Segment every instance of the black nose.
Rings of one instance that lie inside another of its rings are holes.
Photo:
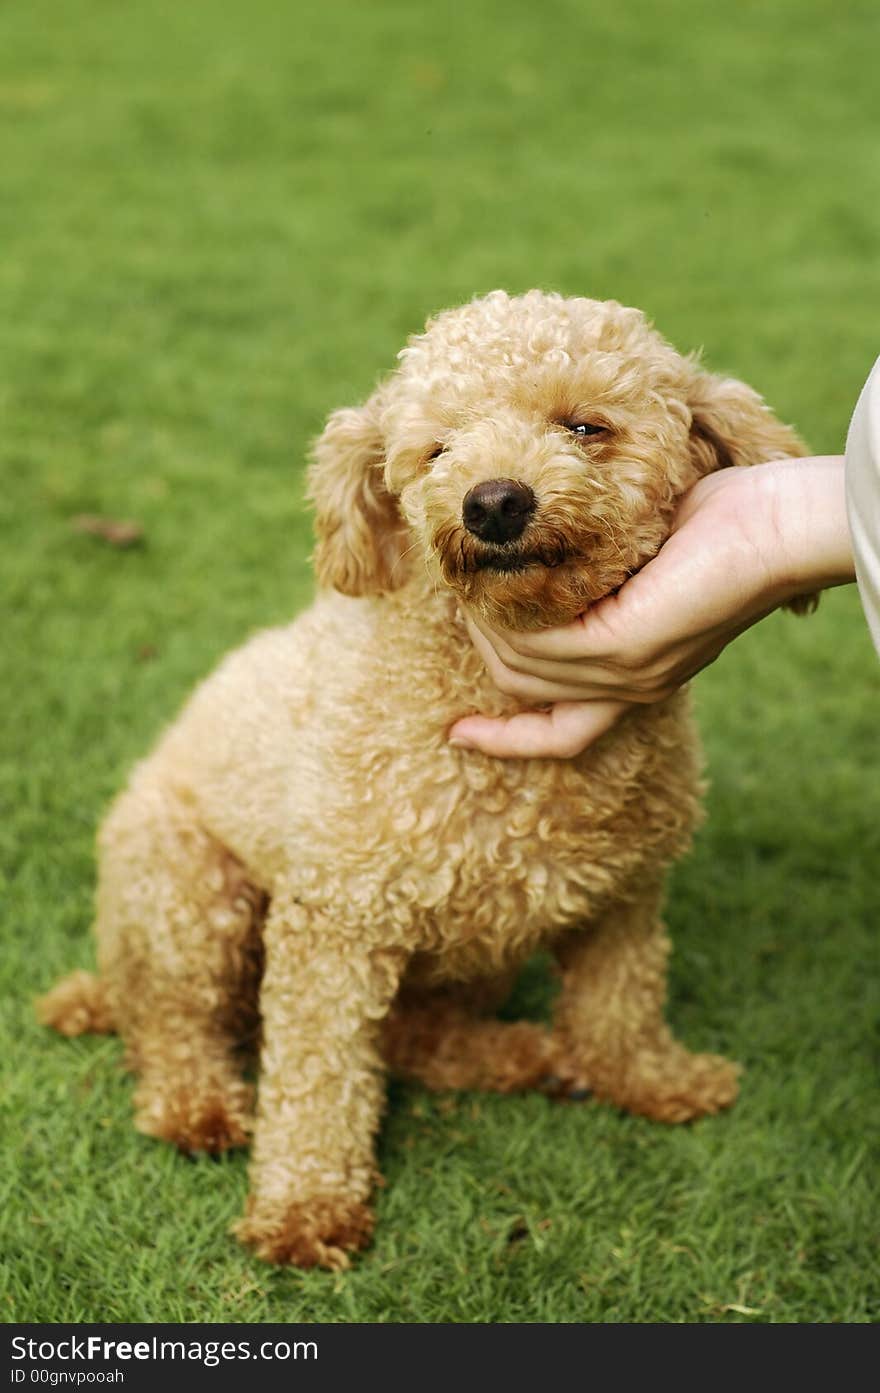
[[[463,501],[462,515],[465,526],[470,532],[485,542],[500,544],[512,541],[521,536],[535,507],[535,497],[529,485],[509,478],[498,478],[478,484],[467,493]]]

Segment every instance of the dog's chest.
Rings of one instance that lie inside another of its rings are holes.
[[[191,723],[165,758],[186,768],[207,828],[235,853],[267,894],[288,894],[360,941],[366,932],[413,949],[447,952],[457,945],[528,946],[569,925],[591,919],[647,865],[656,868],[686,846],[697,808],[696,748],[685,699],[677,696],[651,711],[634,713],[575,761],[497,760],[449,746],[447,731],[454,718],[472,708],[494,713],[492,691],[463,631],[396,618],[394,608],[349,606],[339,597],[311,610],[293,629],[255,640],[236,660],[248,673],[247,723],[240,719],[228,747],[194,738],[205,724],[216,736],[220,721]],[[332,618],[353,640],[349,660],[331,667],[319,682],[318,640]],[[226,689],[217,679],[204,690],[202,703],[222,697]],[[279,653],[283,654],[285,681],[272,680]],[[271,770],[255,782],[252,768]]]
[[[561,928],[587,921],[627,881],[647,851],[638,827],[632,827],[633,780],[603,775],[591,764],[501,762],[435,748],[430,761],[420,759],[417,751],[395,759],[381,772],[375,767],[357,815],[358,840],[350,859],[357,901],[372,900],[371,914],[385,920],[392,934],[420,951],[480,953],[482,944],[497,963],[514,958]]]

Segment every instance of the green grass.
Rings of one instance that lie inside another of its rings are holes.
[[[248,631],[291,614],[312,592],[300,475],[307,441],[330,408],[363,397],[425,314],[500,284],[514,291],[538,285],[641,304],[680,348],[705,347],[709,364],[747,378],[822,451],[840,449],[854,398],[878,349],[880,184],[875,0],[743,0],[738,4],[501,0],[465,6],[335,0],[323,4],[31,0],[0,6],[0,472],[2,643],[0,754],[4,1120],[0,1193],[3,1320],[734,1322],[876,1321],[880,1313],[876,1207],[880,1129],[877,936],[880,829],[877,728],[880,675],[852,588],[827,596],[814,619],[774,616],[745,637],[696,683],[712,781],[707,826],[673,880],[668,916],[676,945],[670,1017],[690,1045],[725,1050],[747,1064],[741,1101],[730,1114],[675,1130],[620,1116],[607,1107],[393,1090],[380,1152],[386,1177],[376,1246],[346,1275],[272,1270],[249,1258],[226,1233],[246,1194],[246,1158],[191,1163],[135,1134],[116,1040],[62,1041],[36,1026],[30,999],[71,966],[89,964],[94,828],[109,798],[196,678]],[[142,548],[118,552],[69,526],[81,511],[136,518],[146,530]],[[547,987],[536,967],[522,1000],[539,1002]]]

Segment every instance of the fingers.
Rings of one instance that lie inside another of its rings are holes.
[[[596,649],[585,637],[584,629],[586,616],[580,616],[570,624],[555,628],[535,631],[522,631],[492,628],[477,615],[467,611],[465,617],[472,640],[476,643],[479,635],[487,643],[497,649],[508,665],[515,669],[525,661],[532,671],[538,665],[549,668],[551,677],[557,663],[567,664],[574,660],[587,660],[592,657],[601,658],[601,649]]]
[[[618,701],[560,702],[546,712],[528,711],[507,718],[467,717],[455,723],[449,733],[449,741],[453,746],[478,750],[488,755],[504,758],[548,758],[569,759],[580,753],[611,728],[628,708],[628,703]]]
[[[493,630],[469,613],[464,616],[472,641],[497,689],[501,692],[529,705],[536,706],[553,702],[592,699],[606,695],[610,678],[600,665],[582,661],[575,663],[543,658],[523,651],[530,638],[549,639],[565,631],[548,631],[540,635],[512,634]]]
[[[637,659],[632,669],[622,663],[603,663],[597,659],[566,662],[547,661],[518,652],[520,641],[529,638],[549,638],[552,633],[564,634],[561,630],[532,635],[498,633],[470,615],[465,615],[466,621],[474,646],[479,654],[496,689],[526,706],[532,707],[577,701],[655,702],[668,696],[691,672],[679,676],[672,649],[658,661]]]
[[[616,690],[627,685],[652,687],[664,680],[665,663],[672,648],[690,637],[690,624],[684,624],[680,635],[669,624],[658,625],[653,596],[660,564],[659,556],[617,593],[604,598],[570,624],[540,631],[518,631],[493,628],[476,614],[464,612],[469,634],[493,678],[511,673],[539,678],[546,683],[577,688],[580,699],[621,694]],[[551,699],[569,699],[560,690]],[[519,686],[509,694],[523,696]]]

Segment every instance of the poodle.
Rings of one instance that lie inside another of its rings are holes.
[[[632,711],[599,741],[571,760],[500,761],[448,744],[448,726],[465,713],[509,714],[515,704],[495,689],[467,637],[463,606],[509,628],[562,625],[617,588],[661,548],[680,495],[707,471],[805,453],[800,441],[745,384],[713,375],[672,348],[635,308],[535,291],[514,298],[499,290],[431,319],[362,407],[333,411],[315,447],[308,480],[316,515],[317,601],[292,624],[255,635],[200,685],[112,807],[100,831],[96,930],[99,976],[77,971],[39,1003],[40,1018],[69,1036],[85,1030],[118,1031],[136,1077],[136,1127],[192,1153],[252,1144],[249,1199],[236,1233],[266,1261],[341,1268],[371,1239],[375,1150],[388,1070],[436,1089],[527,1090],[596,1098],[645,1117],[676,1123],[725,1109],[737,1095],[737,1065],[678,1043],[663,1018],[669,943],[660,915],[665,869],[686,850],[701,810],[701,758],[686,691]],[[550,1025],[495,1018],[522,962],[543,946],[557,956],[560,984]],[[245,1047],[260,1044],[256,1090]]]

